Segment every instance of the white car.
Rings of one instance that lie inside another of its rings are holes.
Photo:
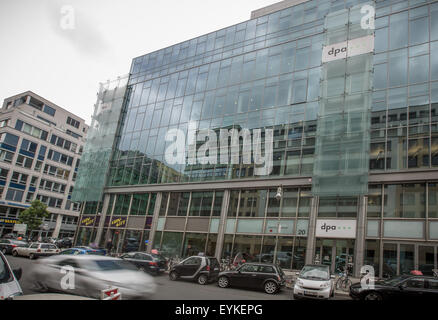
[[[131,263],[118,258],[95,255],[56,255],[36,262],[29,278],[33,279],[35,287],[38,291],[45,292],[60,292],[93,298],[100,299],[101,290],[107,289],[110,287],[117,287],[123,300],[128,299],[142,299],[149,298],[155,293],[156,287],[154,279],[145,273],[139,270]]]
[[[4,255],[0,251],[0,300],[9,299],[13,299],[13,297],[23,295],[22,290],[18,282],[21,277],[22,272],[21,268],[13,270],[12,269]]]
[[[34,259],[43,256],[49,256],[57,254],[61,253],[60,252],[60,250],[56,245],[48,243],[31,243],[29,246],[25,247],[15,247],[12,251],[12,255],[16,257],[17,256],[23,256],[31,258],[29,259]]]
[[[334,276],[331,276],[329,266],[325,265],[305,265],[301,271],[298,275],[294,286],[293,293],[294,299],[306,298],[321,299],[328,299],[334,296]]]

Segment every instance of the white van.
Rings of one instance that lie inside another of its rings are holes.
[[[21,268],[13,270],[10,266],[4,255],[0,251],[0,300],[11,299],[16,296],[24,295],[18,281],[21,278],[22,270]]]

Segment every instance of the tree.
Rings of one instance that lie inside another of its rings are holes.
[[[50,216],[50,212],[47,209],[47,205],[46,205],[37,199],[31,202],[31,206],[20,213],[19,218],[19,222],[27,225],[27,230],[30,238],[32,231],[38,229],[42,223],[42,219]]]

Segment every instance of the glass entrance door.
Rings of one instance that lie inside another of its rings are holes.
[[[332,273],[339,273],[344,271],[344,266],[348,266],[348,271],[351,275],[354,271],[354,250],[355,240],[351,239],[317,239],[314,259],[314,263],[328,265]]]

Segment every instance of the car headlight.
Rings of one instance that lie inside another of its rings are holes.
[[[330,281],[326,282],[320,285],[320,288],[328,288],[330,286],[330,282],[328,282]]]
[[[302,287],[304,285],[303,281],[299,280],[297,280],[296,284],[300,287]]]

